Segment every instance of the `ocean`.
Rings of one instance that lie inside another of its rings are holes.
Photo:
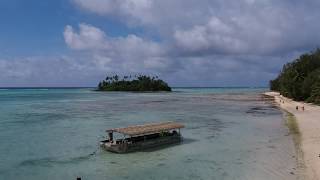
[[[262,98],[261,93],[267,90],[263,88],[174,88],[172,93],[97,92],[90,88],[48,89],[9,89],[0,89],[0,179],[7,180],[21,179],[26,180],[75,180],[77,176],[85,180],[99,180],[103,179],[124,180],[164,180],[168,179],[243,180],[295,179],[297,166],[295,146],[284,119],[281,110]],[[99,141],[104,139],[106,135],[105,129],[161,121],[175,121],[183,123],[186,127],[181,131],[185,139],[181,144],[158,149],[126,154],[116,154],[107,152],[99,147]]]

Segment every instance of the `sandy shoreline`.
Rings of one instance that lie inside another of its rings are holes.
[[[279,93],[275,92],[266,92],[265,95],[271,96],[275,98],[275,101],[279,107],[291,113],[295,116],[301,135],[301,147],[303,154],[303,158],[305,166],[305,178],[309,180],[320,180],[320,120],[320,106],[310,104],[301,102],[297,102],[279,95]],[[305,107],[303,112],[302,107]],[[296,110],[297,105],[299,109]]]

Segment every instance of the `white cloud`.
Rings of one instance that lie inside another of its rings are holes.
[[[115,15],[125,17],[133,17],[134,19],[138,19],[142,21],[147,21],[151,22],[151,16],[145,16],[147,12],[149,12],[153,6],[153,0],[89,0],[91,1],[85,0],[73,0],[75,4],[81,8],[86,10],[90,12],[96,13],[102,15]]]
[[[142,55],[148,55],[155,56],[162,53],[162,48],[161,50],[160,44],[150,41],[144,39],[133,34],[129,34],[128,36],[124,37],[119,37],[115,38],[109,37],[100,29],[89,24],[81,23],[79,26],[79,32],[74,31],[73,27],[69,25],[65,26],[64,37],[65,41],[68,46],[73,49],[78,50],[102,50],[107,53],[115,53],[120,51],[123,55],[127,54],[129,56],[141,54]]]
[[[114,18],[117,17],[122,21],[130,25],[133,24],[157,33],[163,39],[168,42],[172,42],[169,46],[177,45],[176,51],[180,50],[189,55],[193,53],[197,54],[206,53],[213,54],[222,53],[227,54],[231,53],[240,54],[265,54],[286,53],[295,50],[307,49],[319,45],[320,37],[317,32],[320,27],[318,22],[320,3],[316,0],[300,1],[256,0],[223,1],[219,0],[162,0],[160,1],[152,0],[74,0],[75,4],[85,10],[102,15]]]
[[[109,54],[97,53],[90,53],[80,54],[76,56],[46,57],[35,57],[11,59],[0,59],[0,87],[11,86],[95,86],[107,74],[114,73],[125,74],[144,73],[157,75],[164,79],[174,86],[207,86],[264,85],[272,78],[276,75],[281,67],[279,65],[292,59],[302,52],[297,52],[287,57],[274,57],[256,56],[240,55],[228,56],[222,55],[199,57],[177,57],[177,60],[173,57],[156,57],[146,56],[146,58],[140,58],[136,59],[136,55],[129,59],[122,57],[119,60]]]
[[[114,73],[154,73],[160,75],[174,83],[178,82],[182,85],[190,84],[201,85],[211,82],[223,82],[227,85],[236,82],[240,85],[244,83],[251,84],[259,83],[260,78],[260,84],[266,84],[267,80],[276,75],[284,62],[288,61],[289,57],[283,57],[293,53],[287,52],[281,55],[271,55],[275,52],[281,52],[292,45],[295,46],[294,43],[282,48],[285,44],[282,40],[292,36],[283,37],[284,29],[288,29],[291,26],[282,25],[287,21],[281,20],[268,22],[270,16],[260,22],[261,18],[249,14],[245,16],[228,18],[216,16],[208,17],[206,22],[202,24],[190,24],[189,28],[173,28],[172,34],[167,35],[169,36],[161,42],[154,41],[143,38],[133,34],[129,34],[124,37],[111,37],[105,32],[97,27],[83,23],[79,25],[79,32],[75,31],[70,25],[66,26],[64,34],[66,43],[72,49],[86,52],[85,58],[91,60],[86,66],[98,69],[97,74]],[[262,23],[269,23],[267,28],[261,26]],[[237,82],[236,78],[244,78]],[[192,80],[196,81],[199,84],[194,84]],[[171,80],[171,75],[176,78]],[[262,12],[258,16],[264,16]],[[86,71],[91,72],[86,67]],[[192,79],[189,75],[192,74]]]
[[[221,14],[217,16],[213,16],[205,23],[192,25],[188,28],[180,28],[175,30],[174,39],[178,47],[184,49],[186,53],[194,52],[196,54],[234,54],[243,54],[270,55],[290,52],[303,49],[314,48],[319,45],[320,35],[315,34],[317,28],[320,28],[320,25],[315,25],[317,20],[311,16],[307,15],[301,14],[302,9],[296,8],[278,6],[274,5],[263,5],[253,1],[254,5],[238,10],[234,9],[232,13]],[[300,17],[302,16],[309,17],[309,23]],[[304,32],[309,30],[309,34]],[[319,12],[317,16],[320,16]]]
[[[103,78],[107,72],[112,72],[111,69],[103,68],[102,63],[96,62],[88,61],[88,57],[84,58],[80,56],[74,59],[76,57],[36,57],[18,58],[0,59],[0,87],[19,86],[23,87],[36,86],[42,86],[46,87],[53,86],[95,86],[97,82]]]
[[[79,33],[75,32],[72,26],[68,25],[65,27],[64,36],[65,41],[68,46],[74,49],[82,50],[91,49],[105,49],[109,46],[107,42],[106,41],[106,36],[104,32],[97,28],[90,25],[89,25],[82,23],[83,24],[79,24]]]
[[[91,0],[90,2],[87,0],[74,0],[75,3],[81,7],[90,11],[100,14],[105,15],[119,13],[138,16],[139,12],[139,11],[146,10],[152,6],[153,0]]]
[[[174,38],[177,44],[177,46],[182,48],[186,51],[196,52],[199,51],[206,52],[210,51],[211,54],[218,53],[234,53],[246,51],[248,50],[248,44],[243,40],[242,40],[233,34],[237,33],[237,29],[231,24],[230,25],[223,22],[217,17],[212,17],[206,25],[200,26],[196,25],[190,30],[177,30],[174,35]]]
[[[164,61],[166,54],[167,56],[166,48],[159,43],[144,39],[133,34],[130,34],[125,37],[110,37],[100,29],[91,25],[83,23],[79,25],[79,32],[74,31],[72,26],[67,25],[64,32],[65,42],[71,48],[75,50],[85,51],[87,54],[87,58],[91,59],[92,63],[96,64],[99,69],[111,72],[120,72],[127,71],[132,72],[151,71],[155,69],[159,70],[164,69],[150,65],[155,63],[162,64],[163,67],[167,67],[164,63],[171,63],[168,61]]]
[[[320,27],[318,21],[320,17],[320,1],[316,0],[299,1],[295,0],[240,0],[236,1],[228,0],[92,0],[72,0],[76,7],[84,11],[106,17],[127,25],[128,31],[134,26],[149,34],[154,35],[161,40],[148,39],[147,36],[129,33],[125,36],[113,37],[108,34],[108,29],[104,29],[85,23],[80,23],[78,28],[66,25],[63,35],[66,44],[73,51],[71,56],[59,57],[34,57],[18,59],[0,59],[0,85],[32,83],[39,85],[66,83],[70,85],[77,84],[95,85],[107,73],[147,73],[159,75],[174,85],[198,85],[207,86],[240,85],[266,85],[267,81],[275,76],[281,68],[283,63],[293,59],[301,52],[309,51],[319,46],[320,38],[318,31]]]

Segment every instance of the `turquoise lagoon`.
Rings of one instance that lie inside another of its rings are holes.
[[[134,179],[144,180],[189,179],[217,180],[248,179],[295,179],[296,155],[293,141],[284,122],[282,112],[271,104],[261,99],[260,93],[266,90],[262,88],[175,88],[172,93],[158,93],[96,92],[89,88],[73,89],[0,89],[0,179],[7,180],[15,179],[32,180],[42,180],[46,179],[61,180],[74,180],[78,176],[85,180],[117,179],[121,180]],[[127,154],[115,154],[107,152],[99,148],[98,142],[103,139],[107,128],[117,127],[169,120],[181,122],[187,127],[182,130],[185,139],[182,144],[165,148]]]

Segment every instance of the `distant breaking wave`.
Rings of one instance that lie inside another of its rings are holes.
[[[34,89],[30,88],[32,89],[20,89],[23,90],[32,90],[45,91],[50,90],[48,89]]]

